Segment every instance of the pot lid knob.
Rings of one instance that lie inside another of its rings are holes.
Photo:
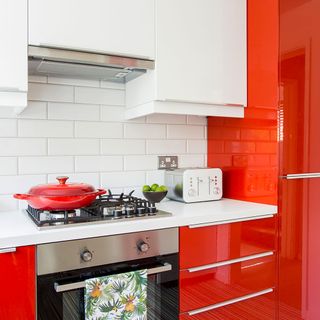
[[[65,185],[67,180],[70,178],[66,176],[60,176],[56,178],[59,182],[60,185]]]

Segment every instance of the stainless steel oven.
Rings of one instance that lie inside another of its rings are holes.
[[[85,320],[84,299],[84,281],[91,278],[143,269],[148,269],[147,300],[147,320],[173,320],[178,319],[179,300],[178,287],[178,228],[167,229],[111,236],[39,245],[37,247],[37,320]]]

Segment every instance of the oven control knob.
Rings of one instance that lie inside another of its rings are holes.
[[[85,250],[81,255],[81,259],[85,262],[90,262],[92,260],[93,256],[92,252],[88,251],[90,250]]]
[[[137,248],[138,246],[139,251],[144,252],[144,253],[148,251],[150,247],[148,243],[141,241],[143,242],[138,243]]]

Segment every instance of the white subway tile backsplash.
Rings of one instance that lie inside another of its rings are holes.
[[[120,123],[95,122],[76,122],[75,125],[75,136],[78,137],[101,138],[122,138],[123,136],[123,125]]]
[[[158,164],[156,156],[144,155],[139,155],[141,156],[135,155],[131,155],[129,156],[125,156],[124,159],[124,169],[125,171],[144,170],[153,170],[157,169],[157,164]]]
[[[46,119],[47,117],[47,104],[46,102],[38,101],[28,101],[28,105],[18,116],[18,118],[29,119]]]
[[[13,195],[0,195],[0,220],[1,218],[1,212],[8,211],[16,210],[18,207],[18,200],[15,199],[11,196]]]
[[[146,174],[146,184],[151,185],[155,183],[159,184],[160,185],[164,185],[164,170],[156,170],[152,171],[147,171]]]
[[[147,140],[147,154],[152,154],[165,155],[185,153],[186,151],[186,141],[184,140]]]
[[[75,159],[75,171],[78,172],[98,172],[115,171],[119,171],[123,170],[123,161],[121,156],[76,156]]]
[[[206,140],[188,140],[187,143],[187,152],[192,154],[196,153],[197,154],[206,154],[207,152],[207,144]]]
[[[129,192],[135,188],[135,196],[142,196],[141,187],[147,183],[164,184],[164,171],[158,169],[158,155],[178,155],[180,167],[193,167],[206,165],[206,129],[207,121],[205,117],[156,114],[127,121],[124,116],[125,110],[125,85],[101,81],[40,76],[29,76],[29,99],[28,106],[18,117],[10,108],[0,107],[0,211],[26,207],[26,201],[17,201],[10,196],[14,192],[27,192],[30,187],[41,183],[56,182],[56,176],[68,175],[71,182],[86,182],[98,187],[110,188],[114,192]]]
[[[95,87],[99,87],[100,85],[100,84],[99,80],[80,79],[66,78],[54,77],[48,76],[48,83],[54,84],[67,85],[82,86]]]
[[[147,123],[153,123],[172,124],[186,124],[186,116],[184,115],[176,115],[158,114],[154,114],[147,116]]]
[[[74,171],[74,161],[72,156],[59,157],[55,156],[48,156],[46,157],[20,157],[18,162],[19,168],[19,174],[42,174],[57,173],[70,172]]]
[[[204,167],[205,165],[204,155],[202,154],[185,154],[183,155],[179,155],[179,167],[183,168],[190,167]]]
[[[125,84],[121,83],[117,83],[106,81],[102,81],[104,80],[100,81],[100,84],[101,88],[118,89],[126,90],[125,89]]]
[[[100,153],[100,143],[99,139],[68,139],[48,138],[48,151],[49,155],[95,155]]]
[[[124,90],[112,89],[95,88],[83,87],[75,87],[75,102],[78,103],[96,104],[105,105],[119,105],[123,106],[125,102],[125,94]]]
[[[0,137],[12,137],[16,136],[17,132],[17,121],[13,119],[0,119]]]
[[[75,89],[71,86],[57,85],[50,84],[36,83],[29,83],[28,92],[28,100],[52,101],[55,102],[73,102],[74,90]]]
[[[141,186],[131,186],[123,189],[123,192],[126,194],[128,194],[133,191],[135,192],[133,194],[135,197],[144,198],[142,190],[143,186],[144,185],[139,185]]]
[[[16,193],[26,193],[33,186],[40,184],[46,183],[46,175],[15,175],[11,176],[0,176],[0,194],[10,195]]]
[[[0,138],[0,156],[21,156],[28,155],[39,156],[47,154],[47,144],[46,139],[42,138]]]
[[[103,139],[101,142],[101,153],[103,154],[118,155],[127,155],[134,154],[138,155],[141,154],[145,154],[145,142],[144,140],[140,140],[112,139]]]
[[[77,120],[94,121],[98,121],[100,117],[100,108],[98,105],[88,104],[82,104],[62,103],[48,102],[48,119],[67,120]]]
[[[129,172],[115,172],[101,173],[101,185],[106,188],[121,188],[134,186],[139,185],[144,185],[145,183],[145,172],[143,171],[133,171]]]
[[[168,131],[167,129],[168,139],[204,139],[204,126],[188,125],[168,125]]]
[[[129,124],[125,124],[125,138],[130,139],[165,139],[166,137],[166,127],[165,125],[155,124],[135,124],[131,123]]]
[[[200,125],[207,125],[207,117],[202,116],[188,115],[187,118],[187,124]]]
[[[0,157],[0,175],[16,175],[18,171],[17,157]]]
[[[117,122],[125,122],[124,114],[125,112],[125,107],[119,106],[101,106],[101,119],[102,121]]]
[[[69,177],[67,183],[85,183],[90,184],[96,188],[100,188],[100,177],[99,173],[81,173],[66,172],[62,173],[50,174],[48,176],[48,182],[51,183],[57,183],[57,177],[60,176],[65,176]]]
[[[73,122],[69,121],[42,120],[18,120],[18,135],[21,137],[73,137],[73,133],[74,131],[73,126]]]

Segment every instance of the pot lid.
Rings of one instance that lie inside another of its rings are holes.
[[[91,185],[83,183],[66,183],[69,177],[64,176],[55,178],[60,182],[57,184],[52,183],[48,184],[39,185],[32,187],[29,191],[29,195],[42,196],[74,196],[85,195],[89,193],[96,192],[95,188]]]

